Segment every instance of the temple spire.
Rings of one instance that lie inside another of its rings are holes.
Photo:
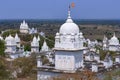
[[[115,33],[114,31],[114,36],[116,36]]]
[[[69,4],[68,14],[68,18],[71,19],[71,6]]]
[[[72,23],[73,21],[71,18],[71,6],[69,4],[68,13],[68,17],[66,21],[68,23]]]

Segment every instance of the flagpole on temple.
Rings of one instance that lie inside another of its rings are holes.
[[[68,11],[68,19],[71,19],[71,8],[74,8],[75,6],[76,5],[72,2],[73,3],[69,4]]]
[[[71,18],[71,14],[70,16],[71,12],[71,6],[69,4],[68,13],[68,18]]]

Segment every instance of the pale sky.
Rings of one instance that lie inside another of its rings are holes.
[[[72,18],[77,19],[120,19],[120,0],[0,0],[0,19],[66,19],[67,15],[68,5],[73,2],[75,3],[75,7],[71,12]]]

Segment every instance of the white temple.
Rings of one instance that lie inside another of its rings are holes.
[[[83,33],[79,31],[79,27],[75,24],[71,18],[70,13],[70,11],[68,11],[68,17],[66,21],[60,28],[60,29],[59,33],[56,33],[55,42],[55,48],[62,49],[83,49],[83,42],[84,38],[82,34]]]
[[[33,41],[31,43],[31,52],[39,52],[39,42],[35,36],[34,35]]]
[[[44,64],[43,65],[42,59],[40,54],[37,58],[37,69],[38,67],[37,74],[37,80],[46,80],[51,77],[55,77],[60,75],[64,73],[64,74],[69,73],[76,73],[80,71],[84,71],[86,69],[90,70],[93,72],[97,72],[102,71],[102,72],[106,70],[110,70],[114,67],[119,67],[120,63],[120,54],[118,54],[114,57],[110,57],[112,56],[109,54],[107,54],[104,60],[101,60],[100,52],[98,47],[99,47],[103,46],[103,50],[118,51],[119,51],[119,41],[117,37],[114,35],[109,41],[104,35],[103,43],[99,44],[98,40],[90,41],[90,39],[85,39],[82,32],[79,31],[79,29],[78,25],[74,23],[70,15],[70,8],[68,12],[68,17],[66,21],[60,28],[59,32],[56,33],[55,39],[55,43],[54,47],[50,53],[49,55],[45,53],[46,54],[42,54],[48,57],[45,57],[48,59],[48,63]],[[41,50],[43,51],[48,50],[48,47],[45,41],[44,42]],[[86,46],[87,47],[84,47],[83,43],[87,43]],[[115,58],[115,61],[112,60]]]
[[[109,50],[112,51],[119,51],[120,47],[119,41],[115,34],[115,32],[113,36],[109,41]]]
[[[25,21],[24,19],[20,26],[20,32],[25,34],[29,33],[27,34],[33,34],[38,33],[37,28],[31,27],[33,28],[29,28],[28,24],[25,22]]]
[[[108,46],[109,42],[108,39],[104,34],[103,43],[103,50],[108,50]]]
[[[17,45],[18,48],[20,48],[20,37],[19,39],[17,32],[15,36],[15,41]]]
[[[18,37],[18,33],[17,35],[16,33],[15,38],[10,35],[9,36],[5,38],[5,47],[6,45],[5,53],[8,54],[11,59],[15,59],[19,57],[23,57],[24,55],[23,56],[24,48],[25,47],[21,47],[20,44],[20,38]]]
[[[119,41],[115,34],[115,32],[113,36],[109,41],[106,36],[104,36],[103,43],[103,50],[116,51],[120,51],[120,46]]]
[[[45,40],[44,39],[43,47],[42,45],[41,52],[43,52],[49,51],[49,48]]]
[[[30,29],[29,27],[29,34],[33,34],[38,32],[36,28],[32,28]]]
[[[54,47],[55,53],[55,69],[60,70],[72,71],[76,71],[77,69],[82,67],[83,55],[83,48],[84,50],[83,44],[84,40],[83,42],[83,37],[82,32],[79,31],[79,29],[78,25],[75,24],[72,19],[70,15],[70,9],[68,12],[68,17],[66,21],[60,28],[59,32],[57,34],[56,32],[55,41],[55,49]]]
[[[16,45],[17,45],[15,40],[14,37],[13,38],[10,34],[9,36],[5,38],[6,45],[5,43],[6,47],[6,48],[5,52],[8,53],[15,53],[16,51]]]
[[[20,26],[20,31],[21,33],[25,33],[25,34],[29,32],[29,28],[27,23],[26,23],[24,19]]]

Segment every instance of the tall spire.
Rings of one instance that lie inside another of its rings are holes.
[[[68,18],[71,19],[71,8],[69,4],[68,14]]]
[[[73,21],[71,18],[71,6],[69,4],[68,13],[68,17],[66,21],[68,23],[72,23]]]
[[[114,38],[116,36],[114,31]]]
[[[26,23],[24,19],[23,21],[24,25]]]

